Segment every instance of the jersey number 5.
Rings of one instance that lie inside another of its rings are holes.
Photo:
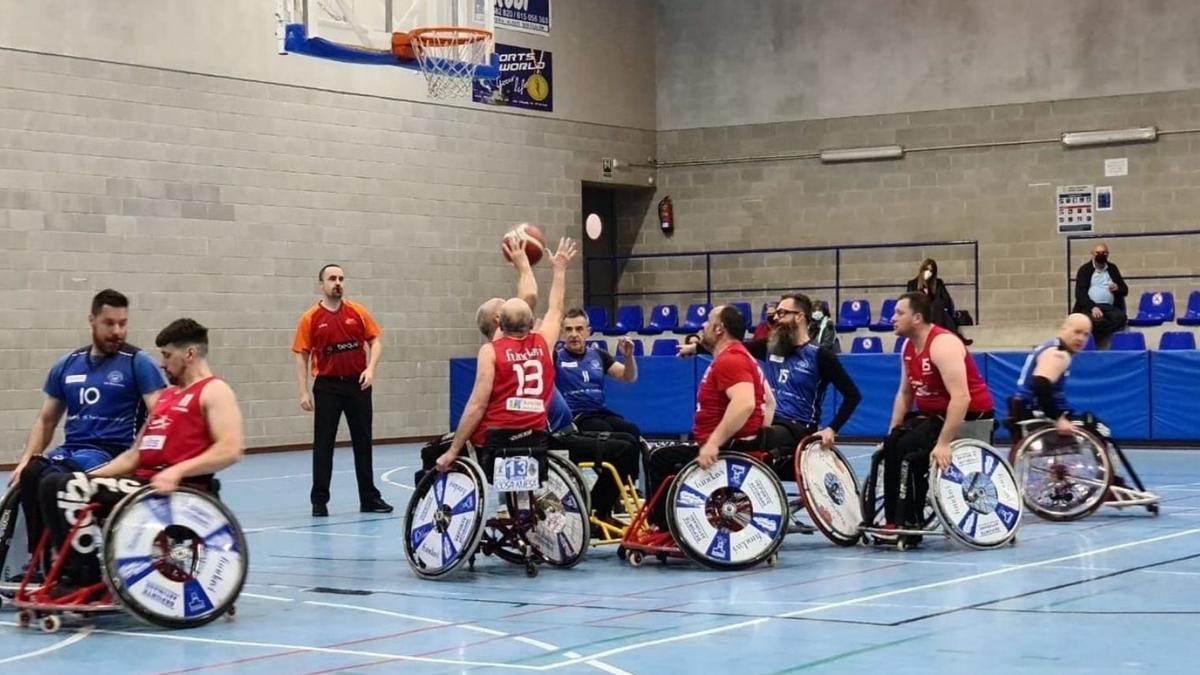
[[[540,396],[543,391],[543,372],[541,362],[536,360],[517,363],[513,363],[512,367],[517,377],[517,385],[516,396],[520,397],[529,396]]]

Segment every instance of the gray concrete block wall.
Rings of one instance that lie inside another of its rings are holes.
[[[310,442],[311,422],[296,404],[289,347],[297,317],[317,298],[316,271],[325,261],[345,264],[349,296],[369,306],[385,330],[385,350],[375,393],[375,434],[381,438],[443,432],[448,420],[447,358],[474,354],[479,342],[473,323],[474,309],[484,298],[512,293],[513,275],[498,253],[499,237],[512,222],[535,221],[551,239],[580,232],[580,180],[597,180],[602,156],[645,157],[654,153],[654,132],[408,102],[0,49],[0,291],[6,318],[0,342],[0,463],[16,457],[39,405],[42,377],[59,353],[87,342],[86,313],[91,294],[107,285],[126,292],[132,299],[131,342],[150,348],[157,330],[176,317],[190,315],[211,328],[213,369],[231,382],[243,402],[249,446]],[[572,272],[569,297],[582,300],[579,266]],[[549,283],[548,264],[538,269],[544,293]]]
[[[677,228],[671,239],[660,234],[654,213],[647,214],[636,237],[635,253],[967,239],[980,241],[980,311],[983,321],[1041,325],[1059,319],[1067,305],[1066,277],[1088,258],[1089,244],[1078,245],[1068,266],[1065,239],[1055,231],[1055,188],[1060,185],[1112,185],[1116,210],[1096,214],[1096,232],[1109,234],[1200,229],[1200,134],[1164,134],[1154,143],[1066,150],[1056,143],[909,152],[903,159],[826,166],[813,159],[659,168],[657,199],[672,196]],[[1056,139],[1064,131],[1155,125],[1165,131],[1200,128],[1200,89],[1164,93],[851,118],[658,132],[658,159],[662,162],[749,156],[755,153],[805,153],[827,148],[899,143],[911,148],[947,144],[984,144],[1033,139]],[[927,255],[939,260],[944,279],[969,282],[973,265],[966,249],[907,249],[844,252],[843,283],[903,284]],[[1200,237],[1111,240],[1112,258],[1127,276],[1195,273]],[[808,286],[828,268],[796,254],[790,259],[773,255],[757,261],[724,261],[713,282]],[[621,278],[623,292],[695,281],[704,274],[674,270],[666,260]],[[1181,280],[1131,281],[1131,296],[1150,289],[1175,290],[1180,309],[1194,283]],[[1105,158],[1128,158],[1129,176],[1105,178]],[[970,307],[971,288],[953,289],[959,306]],[[883,292],[862,292],[877,307]]]

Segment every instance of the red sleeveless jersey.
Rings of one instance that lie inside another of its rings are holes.
[[[211,376],[184,389],[172,388],[164,391],[159,398],[146,426],[139,448],[139,467],[135,472],[135,478],[148,479],[163,469],[175,465],[200,454],[213,444],[205,416],[200,404],[201,394],[206,385],[217,378]]]
[[[926,340],[923,350],[917,355],[913,340],[906,340],[903,350],[903,360],[905,375],[914,394],[915,403],[919,412],[929,415],[943,414],[947,411],[950,400],[950,396],[941,377],[930,357],[930,350],[934,340],[944,335],[950,335],[954,339],[958,339],[948,331],[938,326],[933,326]],[[985,412],[993,410],[993,403],[986,383],[980,375],[973,357],[967,352],[964,356],[970,400],[968,412]]]
[[[757,363],[741,342],[735,342],[724,349],[714,360],[703,376],[698,391],[692,433],[694,441],[699,444],[705,443],[718,426],[726,411],[730,400],[725,392],[734,385],[743,382],[749,382],[753,385],[755,408],[744,424],[734,435],[735,440],[759,433],[763,423],[763,405],[765,397],[765,382]]]
[[[531,332],[523,338],[501,337],[491,343],[495,353],[495,369],[491,394],[485,414],[471,437],[472,445],[482,447],[488,429],[546,430],[549,401],[553,391],[556,371],[548,344],[541,334]]]

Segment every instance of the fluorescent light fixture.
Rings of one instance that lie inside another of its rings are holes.
[[[1140,142],[1149,142],[1157,139],[1157,130],[1155,126],[1147,127],[1113,130],[1070,132],[1063,133],[1061,137],[1062,144],[1069,147],[1075,147]]]
[[[820,154],[820,161],[824,163],[835,163],[871,160],[896,159],[903,157],[905,149],[899,145],[822,150]]]

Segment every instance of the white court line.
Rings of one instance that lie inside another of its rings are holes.
[[[312,478],[312,473],[306,473],[304,474],[298,474],[258,477],[252,478],[228,479],[221,479],[222,484],[251,482],[303,478]],[[335,470],[331,474],[339,474],[352,473],[354,470]]]
[[[316,530],[307,530],[281,529],[276,532],[283,533],[305,535],[311,535],[337,537],[366,538],[382,538],[378,535],[370,535],[347,533],[342,533],[328,532]]]
[[[515,642],[516,641],[531,645],[547,651],[555,651],[559,649],[557,646],[549,643],[525,636],[516,636],[512,638]]]
[[[78,632],[60,641],[42,648],[26,653],[0,659],[0,664],[9,663],[35,657],[70,646],[85,639],[92,634],[93,629],[89,627],[85,627]],[[15,622],[0,622],[8,625],[17,626]]]
[[[1200,527],[1171,534],[1120,544],[1060,557],[1018,565],[950,579],[858,597],[794,611],[654,640],[622,646],[574,659],[553,664],[548,669],[578,664],[584,659],[598,659],[659,645],[683,641],[757,625],[779,618],[788,618],[807,615],[843,607],[856,605],[905,594],[960,584],[980,579],[1012,573],[1016,571],[1041,567],[1109,552],[1192,535],[1200,532]]]
[[[258,594],[242,591],[239,595],[253,598],[283,602],[293,602],[293,599],[284,597]]]
[[[391,474],[401,470],[414,467],[408,466],[400,466],[389,470],[381,474],[381,481],[404,489],[415,490],[414,486],[412,486],[390,480]]]

